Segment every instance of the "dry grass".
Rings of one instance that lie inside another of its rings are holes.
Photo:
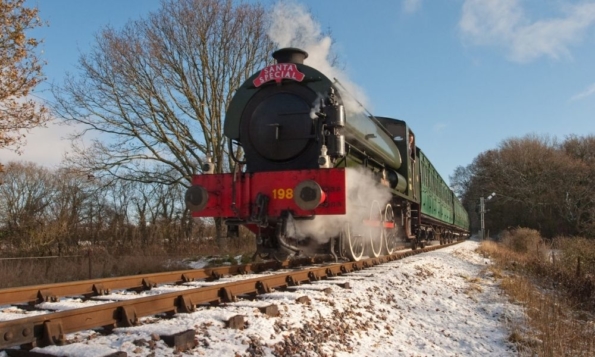
[[[172,263],[176,259],[166,256],[114,256],[107,254],[92,255],[90,264],[88,256],[32,259],[7,260],[0,262],[0,288],[42,284],[117,276],[130,275],[182,269],[183,265],[179,263]]]
[[[495,279],[500,279],[504,278],[505,274],[503,270],[499,267],[494,265],[490,265],[487,269]]]
[[[564,270],[580,275],[591,276],[595,276],[595,241],[592,239],[579,238],[557,237],[552,244],[552,248],[557,250],[559,253],[556,263],[562,266]]]
[[[511,231],[505,231],[501,239],[502,244],[515,252],[530,256],[545,256],[546,251],[544,243],[538,231],[526,228],[518,228]]]
[[[217,256],[221,262],[235,262],[232,258],[241,255],[243,264],[248,262],[254,252],[255,244],[253,239],[226,239],[221,243],[211,240],[194,244],[184,243],[174,247],[155,246],[140,248],[129,247],[115,251],[110,251],[101,247],[94,247],[90,249],[83,249],[70,256],[51,258],[21,259],[0,260],[0,288],[4,288],[90,279],[189,269],[184,260],[196,260],[202,257],[211,256]]]
[[[527,318],[526,324],[531,328],[527,329],[522,326],[513,326],[510,341],[516,343],[522,355],[555,356],[595,356],[595,327],[591,318],[584,318],[590,314],[585,312],[577,311],[574,307],[569,305],[562,295],[554,291],[545,291],[534,285],[531,281],[524,277],[515,275],[504,278],[501,285],[513,302],[521,304],[524,308]]]
[[[564,264],[560,258],[557,263],[544,258],[548,248],[535,233],[524,230],[517,236],[512,231],[502,244],[486,241],[478,248],[481,254],[491,257],[495,264],[488,269],[497,277],[501,279],[501,287],[508,294],[510,301],[523,306],[526,314],[526,322],[512,322],[509,341],[516,344],[521,355],[554,356],[595,356],[595,327],[593,314],[595,311],[590,303],[595,297],[590,290],[576,295],[576,285],[584,285],[582,279],[586,279],[582,271],[580,276],[576,276],[576,263],[571,258]],[[580,241],[584,248],[570,252],[590,252],[583,245],[587,244],[591,249],[595,242]],[[562,247],[560,253],[567,257],[577,254],[567,252]],[[565,241],[566,246],[574,246],[580,243]],[[583,258],[589,261],[587,257],[595,257],[589,253]],[[585,271],[591,269],[585,264]]]

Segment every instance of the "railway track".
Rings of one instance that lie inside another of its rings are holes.
[[[327,263],[310,259],[300,261],[272,262],[142,275],[5,289],[0,290],[0,306],[15,305],[22,308],[35,309],[50,309],[69,297],[76,297],[84,301],[93,301],[93,305],[59,311],[42,311],[32,316],[0,321],[0,349],[5,350],[8,355],[33,356],[40,355],[28,351],[35,347],[68,344],[67,334],[90,329],[100,329],[105,334],[117,327],[131,327],[139,324],[142,318],[156,315],[171,316],[177,313],[195,312],[200,305],[215,305],[236,302],[238,298],[253,299],[276,290],[284,290],[304,284],[324,280],[349,289],[349,283],[335,278],[340,276],[413,255],[442,248],[456,243],[446,245],[435,245],[414,251],[408,250],[377,258],[365,259],[357,262]],[[195,330],[158,336],[167,344],[179,351],[193,347]],[[231,316],[225,321],[228,328],[241,328],[244,323],[244,316]],[[257,307],[263,313],[274,316],[278,313],[277,305],[264,303]],[[130,296],[130,290],[144,293]]]

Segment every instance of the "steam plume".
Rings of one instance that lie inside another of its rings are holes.
[[[377,180],[370,171],[362,168],[348,168],[346,171],[347,193],[347,213],[343,215],[316,216],[315,220],[307,221],[296,221],[292,228],[294,236],[298,238],[310,237],[315,239],[320,243],[326,243],[332,237],[338,236],[347,223],[351,223],[353,229],[356,229],[355,234],[365,234],[366,228],[362,227],[361,221],[369,218],[372,202],[376,202],[375,207],[377,213],[379,209],[384,215],[384,208],[391,198],[391,194],[387,187],[379,185]]]
[[[320,71],[331,79],[337,78],[348,93],[342,96],[346,109],[354,113],[363,112],[367,100],[363,91],[349,79],[345,73],[332,65],[329,59],[333,42],[331,37],[322,33],[319,23],[314,20],[309,12],[301,5],[292,1],[280,1],[275,4],[271,13],[271,25],[268,32],[268,36],[279,48],[290,47],[296,47],[305,50],[309,55],[305,62],[305,64]]]

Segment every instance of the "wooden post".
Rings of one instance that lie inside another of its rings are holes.
[[[581,258],[580,255],[577,259],[577,263],[576,276],[579,277],[581,276]]]
[[[87,253],[88,259],[88,271],[89,279],[91,279],[93,278],[92,273],[92,255],[91,250],[92,249],[88,248],[88,255]]]

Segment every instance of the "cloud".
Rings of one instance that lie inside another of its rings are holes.
[[[421,8],[422,0],[403,0],[402,7],[403,11],[408,14],[412,14],[416,12]]]
[[[437,133],[439,133],[443,132],[445,128],[447,128],[448,125],[444,123],[437,123],[433,125],[433,131]]]
[[[573,96],[570,100],[573,101],[580,100],[595,94],[595,83],[593,83],[583,91]]]
[[[586,31],[595,24],[595,2],[584,2],[579,4],[567,5],[561,8],[562,13],[559,17],[533,21],[526,16],[520,0],[465,0],[462,9],[462,15],[458,25],[465,40],[473,44],[489,46],[493,45],[502,47],[506,49],[511,60],[517,62],[530,62],[543,56],[547,56],[557,60],[564,57],[571,58],[569,46],[580,42]]]
[[[47,127],[39,127],[31,130],[26,136],[26,144],[20,148],[23,154],[19,155],[14,152],[7,149],[0,149],[1,162],[5,163],[9,161],[30,161],[45,166],[57,166],[61,161],[64,155],[70,149],[70,142],[65,138],[74,131],[74,128],[54,123],[47,124]]]

